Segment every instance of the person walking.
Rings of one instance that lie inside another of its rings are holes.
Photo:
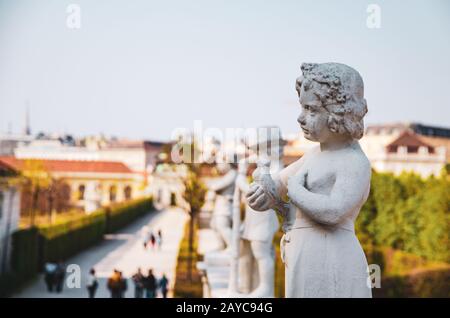
[[[110,292],[111,298],[122,298],[123,296],[123,284],[121,274],[117,269],[114,269],[113,273],[109,278],[107,283],[107,287]]]
[[[63,289],[64,284],[65,272],[65,267],[62,261],[59,261],[56,267],[55,274],[55,279],[56,291],[57,293],[61,293]]]
[[[149,242],[150,240],[150,231],[147,225],[143,229],[142,233],[142,237],[144,250],[146,250]]]
[[[152,250],[154,250],[156,241],[156,238],[154,234],[153,235],[153,231],[150,236],[150,243],[151,241]]]
[[[159,287],[161,291],[162,295],[163,298],[167,298],[168,286],[169,281],[168,280],[165,274],[163,274],[162,277],[159,282]]]
[[[127,279],[123,277],[122,271],[121,273],[119,270],[120,291],[120,298],[124,298],[125,297],[125,293],[127,289]]]
[[[93,268],[92,268],[89,273],[86,286],[88,291],[89,298],[95,298],[96,291],[98,287],[98,281],[95,273],[95,269]]]
[[[147,277],[145,277],[144,281],[145,297],[148,298],[155,298],[156,296],[156,291],[157,285],[155,276],[153,275],[153,271],[154,270],[150,269]]]
[[[144,285],[144,276],[142,273],[141,268],[138,268],[137,273],[135,273],[132,277],[133,283],[134,281],[135,291],[135,298],[141,298],[143,297]]]
[[[158,249],[161,250],[162,244],[162,232],[160,228],[157,233],[157,239],[156,237]]]
[[[55,274],[57,266],[56,264],[51,262],[47,262],[44,268],[45,272],[44,276],[44,280],[46,284],[48,292],[53,292],[55,284]]]

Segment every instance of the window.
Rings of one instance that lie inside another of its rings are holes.
[[[78,190],[78,200],[84,200],[85,192],[85,185],[81,184],[83,185],[79,185]]]
[[[410,153],[417,153],[419,148],[418,146],[407,146],[407,152]]]
[[[116,186],[112,186],[110,187],[109,196],[110,202],[115,202],[116,200],[117,189]]]
[[[126,200],[130,200],[132,197],[132,188],[130,186],[126,186],[124,190],[124,196]]]

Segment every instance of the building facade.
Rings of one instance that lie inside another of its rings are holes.
[[[71,204],[75,207],[90,212],[101,206],[106,206],[117,202],[121,202],[141,197],[144,195],[145,183],[140,174],[133,171],[124,164],[120,162],[94,161],[60,160],[24,159],[18,159],[14,157],[0,157],[0,164],[18,171],[25,172],[38,163],[41,170],[48,174],[52,180],[57,180],[63,184],[68,190]]]

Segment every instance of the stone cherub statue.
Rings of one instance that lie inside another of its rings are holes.
[[[368,264],[364,253],[354,232],[354,222],[369,194],[371,173],[370,163],[361,148],[357,140],[363,136],[363,118],[367,111],[363,81],[359,73],[347,65],[335,63],[314,64],[306,63],[301,66],[303,76],[297,79],[296,86],[302,110],[298,120],[305,137],[320,144],[277,174],[261,173],[260,168],[255,171],[259,176],[247,195],[247,202],[255,210],[264,211],[274,206],[285,219],[285,233],[281,242],[282,255],[286,269],[286,297],[371,297],[371,290],[368,283]]]
[[[236,164],[232,163],[222,162],[217,164],[217,168],[223,175],[218,179],[210,181],[207,185],[210,191],[214,191],[216,195],[213,213],[211,223],[211,228],[215,230],[225,245],[225,251],[229,251],[231,238],[232,216],[232,202],[235,185],[235,180],[237,176]]]

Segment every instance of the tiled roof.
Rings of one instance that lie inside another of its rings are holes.
[[[96,161],[87,161],[65,160],[53,160],[19,159],[10,156],[6,157],[0,157],[0,165],[16,170],[22,170],[26,168],[27,162],[38,162],[42,163],[44,169],[50,172],[82,172],[105,173],[133,173],[126,165],[120,162]]]
[[[410,131],[405,131],[401,134],[394,140],[391,143],[387,145],[387,147],[396,146],[409,146],[422,147],[420,146],[427,147],[432,147],[431,145],[421,140],[419,136],[418,136],[414,133]]]

